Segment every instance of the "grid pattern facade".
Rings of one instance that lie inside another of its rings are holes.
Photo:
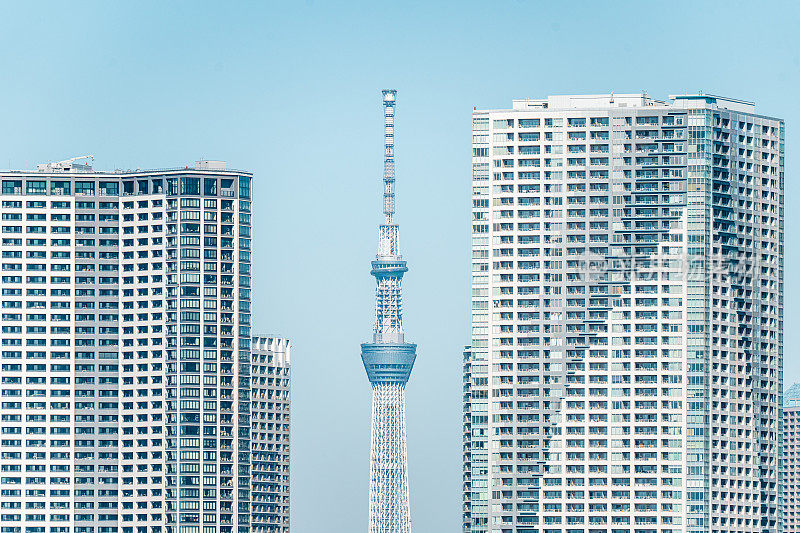
[[[765,532],[779,529],[778,461],[780,456],[779,417],[782,375],[783,183],[783,121],[755,114],[752,103],[705,95],[677,96],[664,103],[642,95],[598,95],[515,101],[511,110],[473,112],[472,339],[464,360],[464,531],[500,533],[590,533]]]
[[[289,489],[290,431],[290,357],[291,347],[288,339],[258,336],[252,339],[251,385],[252,497],[252,530],[256,533],[289,533],[290,494]]]
[[[787,398],[790,392],[786,390],[782,415],[782,432],[783,438],[781,478],[782,496],[783,507],[782,514],[783,533],[795,533],[800,532],[800,400],[795,393],[791,398]]]
[[[0,495],[0,530],[5,533],[198,533],[229,533],[249,530],[250,482],[249,398],[250,326],[250,174],[201,164],[194,168],[159,171],[95,172],[83,165],[43,165],[38,172],[12,171],[2,173],[2,247],[2,347]]]

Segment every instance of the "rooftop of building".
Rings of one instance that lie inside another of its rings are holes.
[[[254,334],[252,337],[252,343],[251,347],[252,351],[257,353],[264,352],[271,352],[275,354],[277,358],[275,362],[279,365],[291,365],[291,343],[290,339],[278,335],[268,334]]]
[[[0,170],[0,175],[34,175],[38,176],[61,175],[82,175],[89,174],[103,176],[111,176],[126,177],[157,174],[191,173],[226,174],[244,174],[249,175],[253,172],[234,169],[228,169],[226,161],[198,159],[192,166],[152,169],[116,169],[111,171],[95,170],[92,165],[94,157],[90,155],[71,158],[61,161],[38,164],[36,170]]]
[[[783,397],[783,403],[784,407],[796,407],[800,406],[800,383],[795,383],[790,386],[784,390]]]
[[[630,108],[686,109],[701,108],[727,109],[731,111],[755,114],[755,102],[724,96],[700,92],[693,94],[683,94],[669,95],[666,100],[659,99],[652,97],[645,92],[636,94],[632,93],[618,94],[612,92],[607,94],[565,95],[551,95],[541,99],[514,99],[511,109],[474,110],[479,113],[495,111],[543,111]]]

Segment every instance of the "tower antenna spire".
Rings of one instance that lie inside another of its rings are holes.
[[[394,111],[396,96],[396,90],[382,90],[384,111],[384,204],[385,224],[389,225],[393,223],[393,217],[395,206],[394,184],[395,178],[394,155]]]
[[[395,178],[394,141],[396,89],[382,90],[384,114],[384,172],[383,179],[384,183],[383,206],[383,212],[385,216],[384,224],[380,226],[378,256],[386,258],[391,257],[399,259],[399,229],[393,219],[395,211]]]

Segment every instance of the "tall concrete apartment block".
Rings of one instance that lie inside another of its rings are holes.
[[[779,428],[782,379],[784,121],[755,114],[753,103],[699,93],[659,101],[644,95],[551,96],[546,99],[515,101],[512,109],[473,112],[472,339],[464,359],[464,531],[474,533],[690,533],[773,532],[780,529]]]
[[[782,463],[781,468],[782,506],[782,515],[783,533],[795,533],[800,532],[800,384],[795,384],[790,388],[784,391],[782,415]]]
[[[252,348],[251,375],[252,388],[251,397],[252,481],[252,532],[257,533],[289,533],[289,493],[290,381],[290,340],[281,338],[260,336],[253,338]]]
[[[0,532],[5,533],[238,533],[249,531],[251,496],[250,443],[251,173],[227,170],[222,162],[199,162],[195,167],[166,170],[98,172],[72,161],[40,166],[38,171],[1,171],[2,345],[0,382]]]

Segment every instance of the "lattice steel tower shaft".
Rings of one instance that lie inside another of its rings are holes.
[[[405,386],[409,378],[416,355],[416,345],[404,342],[401,299],[401,279],[407,270],[406,263],[399,254],[399,227],[393,222],[394,206],[394,130],[395,90],[383,90],[385,127],[384,182],[384,208],[385,220],[379,230],[378,254],[372,265],[371,273],[376,279],[376,318],[372,343],[362,343],[362,360],[373,388],[369,504],[369,533],[409,533],[411,525],[407,463],[405,404]]]

